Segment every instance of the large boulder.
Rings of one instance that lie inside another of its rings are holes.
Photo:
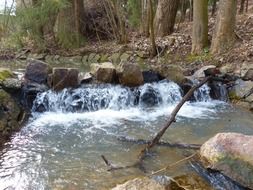
[[[14,131],[18,128],[19,124],[18,122],[21,111],[18,105],[14,100],[8,93],[1,89],[0,90],[0,140],[3,136],[3,138],[7,137]]]
[[[91,72],[99,82],[108,83],[113,83],[117,82],[116,68],[115,67],[111,62],[105,62],[101,64],[92,64],[91,67]]]
[[[162,75],[161,76],[169,80],[171,80],[175,82],[180,85],[184,80],[185,76],[183,75],[184,71],[181,66],[171,64],[169,65],[162,65],[158,68],[158,72]]]
[[[125,85],[123,86],[135,87],[143,84],[144,82],[144,80],[141,69],[140,68],[137,64],[122,62],[117,70],[117,73],[120,84]]]
[[[200,155],[205,167],[215,170],[219,171],[233,180],[239,183],[244,186],[252,189],[253,187],[253,136],[251,136],[235,133],[220,133],[210,139],[202,145],[200,151]]]
[[[33,82],[41,84],[47,84],[47,80],[48,76],[52,71],[51,67],[49,65],[42,61],[31,59],[29,60],[28,61],[28,65],[27,65],[24,77],[26,81],[31,82]]]
[[[240,79],[239,79],[237,80],[236,80],[234,85],[233,87],[229,89],[229,95],[230,99],[241,99],[245,97],[250,94],[251,89],[253,89],[253,81],[244,81]]]
[[[58,91],[59,91],[65,88],[74,88],[78,86],[79,85],[78,78],[79,72],[77,69],[73,68],[53,68],[53,72],[51,78],[51,82],[50,86],[51,86],[53,90]]]

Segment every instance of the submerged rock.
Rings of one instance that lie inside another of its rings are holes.
[[[155,106],[159,104],[162,100],[162,98],[159,92],[155,90],[152,86],[147,86],[140,95],[140,102],[142,106],[149,107]]]
[[[169,178],[168,177],[167,182],[163,183],[160,183],[156,181],[158,180],[147,178],[149,177],[146,177],[142,178],[136,178],[132,180],[130,180],[123,184],[119,185],[118,185],[114,188],[111,190],[184,190],[184,188],[180,187],[173,181],[168,180],[171,178]]]
[[[119,68],[118,67],[117,73],[119,80],[120,84],[131,87],[134,87],[142,85],[144,82],[143,76],[140,68],[137,64],[127,63],[122,63]]]
[[[202,145],[200,152],[201,157],[204,163],[205,167],[215,170],[217,170],[224,174],[233,180],[239,183],[244,186],[252,189],[253,187],[253,136],[251,136],[235,133],[220,133],[215,136]]]
[[[36,83],[43,84],[47,84],[47,78],[48,76],[52,71],[51,67],[49,65],[42,61],[30,59],[27,66],[24,77],[26,81],[34,82]]]
[[[228,101],[228,92],[226,86],[226,85],[221,82],[215,81],[211,81],[211,83],[210,81],[208,85],[210,88],[210,97],[213,99],[217,100],[226,101],[224,102]]]

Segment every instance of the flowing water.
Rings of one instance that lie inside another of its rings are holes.
[[[135,162],[139,151],[145,146],[117,140],[122,136],[133,139],[151,139],[155,134],[165,123],[174,107],[182,98],[181,88],[173,82],[162,81],[154,84],[146,84],[136,89],[124,88],[120,86],[102,85],[89,85],[73,90],[64,90],[58,93],[50,91],[40,94],[34,102],[33,113],[28,123],[5,144],[4,148],[0,153],[0,189],[89,189],[93,190],[108,189],[129,179],[143,175],[138,169],[134,168],[109,172],[101,158],[102,154],[115,164],[125,166]],[[253,134],[253,118],[250,113],[236,108],[224,102],[212,100],[209,96],[209,89],[206,85],[194,94],[196,102],[187,102],[180,111],[177,117],[177,122],[172,125],[163,137],[163,141],[190,143],[202,143],[218,132],[240,132],[246,134]],[[170,163],[175,162],[185,157],[185,150],[165,147],[156,147],[152,153],[152,157],[145,159],[145,169],[150,173]],[[187,164],[183,164],[164,173],[172,177],[182,175],[190,175],[195,172],[192,167]]]

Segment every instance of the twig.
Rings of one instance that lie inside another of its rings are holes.
[[[182,163],[183,162],[187,161],[192,158],[196,155],[198,154],[196,153],[193,154],[187,157],[176,162],[172,164],[170,164],[165,167],[154,172],[151,173],[153,174],[148,175],[149,177],[153,175],[155,175],[163,171],[167,170],[172,167],[174,167]]]
[[[156,145],[157,145],[163,135],[170,126],[172,123],[176,121],[176,116],[179,111],[186,101],[191,97],[195,90],[199,88],[211,79],[211,76],[204,78],[203,80],[196,85],[191,88],[182,99],[174,109],[172,113],[171,114],[170,118],[166,124],[156,135],[152,140],[141,152],[139,156],[139,159],[140,161],[144,159],[146,155],[149,151],[152,148]]]

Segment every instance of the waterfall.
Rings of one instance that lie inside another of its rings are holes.
[[[118,110],[127,109],[133,107],[143,108],[157,106],[166,106],[173,105],[180,101],[182,97],[182,89],[175,83],[167,80],[156,83],[149,83],[139,87],[133,88],[123,87],[119,85],[102,84],[92,85],[86,85],[82,87],[75,89],[65,89],[60,92],[54,92],[50,90],[39,94],[35,100],[32,108],[33,112],[42,112],[46,111],[55,112],[89,112],[104,109]],[[195,92],[194,96],[197,101],[207,101],[211,100],[209,95],[210,89],[207,85],[204,85]]]

